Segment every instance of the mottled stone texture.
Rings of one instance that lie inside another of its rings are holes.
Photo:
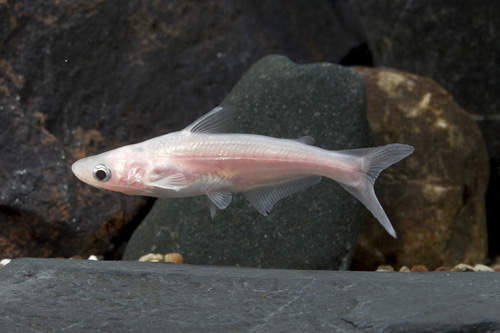
[[[230,206],[211,219],[206,197],[158,200],[150,213],[134,233],[128,245],[124,258],[128,260],[136,260],[144,254],[151,252],[180,252],[187,263],[200,264],[235,265],[261,267],[313,269],[348,269],[351,261],[360,224],[367,210],[353,197],[333,181],[324,178],[320,184],[279,201],[267,217],[262,216],[246,200],[241,194],[236,194]],[[224,100],[223,104],[234,105],[237,115],[234,126],[236,132],[261,134],[275,137],[294,138],[310,135],[316,139],[315,145],[334,150],[371,146],[372,138],[365,116],[365,99],[363,77],[350,68],[327,63],[299,65],[282,56],[268,56],[256,63],[243,77]]]
[[[71,163],[82,157],[153,137],[180,128],[219,103],[248,67],[259,58],[270,53],[283,53],[300,62],[339,61],[348,51],[353,41],[343,29],[328,1],[317,1],[313,7],[306,1],[274,1],[263,4],[246,1],[146,1],[132,0],[120,1],[94,0],[26,1],[2,0],[0,7],[0,257],[87,255],[93,253],[116,257],[118,247],[142,218],[147,199],[99,191],[79,182],[70,171]]]
[[[500,282],[500,273],[452,273],[448,272],[412,273],[305,271],[203,266],[131,262],[92,262],[77,260],[26,259],[15,260],[0,270],[0,326],[4,332],[202,332],[209,330],[215,332],[421,332],[498,332],[500,328],[498,293]]]
[[[390,172],[382,173],[376,184],[376,192],[398,234],[398,240],[390,239],[383,230],[374,226],[373,217],[365,224],[360,235],[355,263],[373,268],[382,263],[411,266],[415,264],[422,264],[432,269],[442,265],[452,266],[460,262],[479,263],[485,259],[487,245],[484,200],[488,178],[488,160],[485,146],[478,127],[467,113],[454,101],[452,96],[431,79],[391,69],[356,68],[365,78],[367,94],[367,117],[378,145],[399,142],[415,145],[414,155],[390,168]]]
[[[500,243],[497,238],[500,233],[500,79],[500,1],[481,0],[473,1],[464,0],[440,1],[427,0],[407,1],[380,0],[376,1],[350,0],[364,29],[369,47],[372,53],[375,66],[381,66],[393,68],[432,78],[449,92],[461,106],[467,110],[480,127],[489,153],[491,174],[487,196],[488,229],[490,230],[490,250],[492,254],[500,255]]]

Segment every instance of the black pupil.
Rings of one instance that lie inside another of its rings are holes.
[[[98,179],[101,180],[101,181],[105,179],[107,175],[105,171],[103,170],[97,170],[95,174]]]

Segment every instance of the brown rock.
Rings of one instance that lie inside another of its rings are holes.
[[[175,263],[179,264],[183,263],[183,258],[181,254],[177,253],[169,253],[164,256],[164,261],[167,262]]]
[[[402,266],[399,270],[399,272],[411,272],[411,270],[406,266]]]
[[[376,271],[381,271],[394,272],[394,268],[390,265],[381,265],[377,267]]]
[[[80,255],[75,255],[70,258],[71,259],[83,260],[84,258]]]
[[[438,267],[435,269],[433,270],[436,271],[450,271],[450,268],[446,266],[442,266]]]
[[[411,272],[428,272],[428,269],[423,265],[413,265],[411,269]]]
[[[488,161],[485,146],[478,127],[470,117],[443,88],[430,79],[399,71],[382,68],[356,68],[365,78],[368,104],[367,117],[378,145],[396,142],[411,144],[416,148],[414,154],[382,173],[376,184],[376,192],[398,235],[397,240],[391,238],[371,217],[369,222],[365,223],[358,240],[358,248],[354,260],[375,267],[381,263],[400,265],[405,262],[419,262],[432,269],[444,265],[452,266],[455,262],[484,262],[487,247],[484,202],[485,193],[488,179]]]
[[[490,255],[500,255],[500,242],[493,235],[500,235],[500,210],[498,206],[500,198],[500,70],[498,33],[500,29],[500,1],[404,1],[382,0],[375,1],[353,0],[348,2],[357,14],[367,38],[367,43],[372,55],[375,65],[399,69],[434,79],[453,95],[456,101],[470,113],[481,129],[489,154],[491,175],[486,200],[486,211],[488,223]]]

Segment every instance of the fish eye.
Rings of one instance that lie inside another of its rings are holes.
[[[94,179],[100,182],[106,182],[110,180],[111,176],[111,171],[107,165],[103,164],[99,164],[94,167],[92,172]]]

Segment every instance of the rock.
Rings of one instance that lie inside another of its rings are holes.
[[[124,260],[135,260],[145,253],[160,251],[181,252],[189,264],[233,265],[263,267],[315,269],[348,269],[360,221],[367,212],[363,206],[333,181],[324,179],[320,184],[279,201],[267,217],[260,215],[241,194],[236,194],[230,206],[211,219],[206,197],[158,200],[149,214],[134,233],[130,240],[124,256]],[[235,106],[237,111],[236,132],[251,133],[287,138],[298,138],[308,134],[316,138],[315,145],[328,149],[344,149],[371,146],[370,134],[364,113],[365,105],[362,77],[352,69],[327,63],[304,65],[297,65],[284,56],[268,56],[256,63],[235,86],[223,103]]]
[[[376,271],[381,272],[394,272],[394,268],[392,266],[388,265],[381,265],[377,267]]]
[[[447,90],[465,110],[471,113],[474,120],[479,124],[486,143],[490,159],[491,175],[487,197],[487,218],[490,231],[490,255],[500,255],[500,242],[495,238],[500,232],[500,211],[497,206],[500,201],[500,126],[500,79],[499,42],[500,20],[498,14],[500,10],[500,1],[396,1],[388,0],[376,1],[354,0],[349,2],[357,14],[365,32],[375,65],[394,68],[432,78]]]
[[[494,332],[500,330],[498,294],[500,275],[479,273],[457,274],[446,272],[436,272],[429,274],[387,274],[371,272],[349,272],[284,270],[164,264],[139,262],[81,261],[40,259],[16,259],[0,271],[0,326],[4,332],[49,331],[136,332],[153,331],[193,332],[210,330],[216,332],[334,331],[347,332]]]
[[[84,258],[80,255],[75,255],[71,257],[70,258],[70,259],[83,260]]]
[[[492,272],[495,271],[491,268],[485,265],[481,264],[477,264],[475,265],[474,266],[474,271],[477,272]]]
[[[446,266],[441,266],[435,269],[433,270],[436,271],[450,271],[450,268]]]
[[[406,266],[402,266],[399,271],[400,272],[411,272],[411,270]]]
[[[413,265],[410,271],[413,272],[428,272],[429,270],[423,265]]]
[[[81,255],[98,254],[116,258],[121,256],[124,242],[151,207],[147,199],[99,191],[78,181],[71,173],[70,166],[76,159],[146,139],[180,128],[218,104],[248,67],[262,56],[275,52],[287,53],[292,59],[304,62],[342,59],[352,45],[352,38],[358,38],[347,31],[348,39],[328,0],[318,1],[312,7],[308,1],[274,1],[263,4],[241,1],[169,1],[149,2],[130,0],[123,5],[110,1],[55,1],[43,0],[34,2],[0,1],[0,44],[2,48],[0,60],[0,185],[0,256],[9,257],[35,256],[40,257],[68,257],[76,253]]]
[[[167,262],[175,263],[180,264],[184,262],[184,260],[181,254],[177,253],[169,253],[164,256],[164,261]]]
[[[379,177],[374,188],[398,235],[398,239],[394,240],[378,229],[370,216],[360,234],[355,262],[374,267],[382,263],[397,266],[407,263],[420,263],[432,270],[440,266],[452,266],[458,262],[485,262],[487,243],[484,200],[488,179],[488,162],[486,150],[478,127],[466,113],[443,88],[430,79],[391,69],[356,68],[365,78],[367,93],[367,116],[378,146],[393,142],[409,143],[415,147],[415,152],[408,158],[394,165]]]
[[[461,263],[457,265],[450,270],[452,272],[474,272],[474,267],[473,267],[470,265]]]
[[[138,261],[145,262],[159,262],[164,261],[164,256],[161,254],[149,253],[142,256],[138,259]]]
[[[4,266],[10,263],[11,261],[11,259],[3,259],[1,260],[0,261],[0,265]]]
[[[149,253],[142,256],[138,259],[138,261],[145,262],[163,262],[176,263],[178,264],[183,263],[183,256],[178,253],[169,253],[164,255],[162,254]]]

